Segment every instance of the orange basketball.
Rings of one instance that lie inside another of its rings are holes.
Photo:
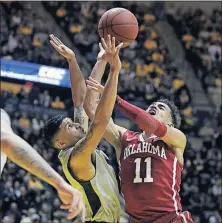
[[[108,35],[108,34],[116,38],[117,41],[122,42],[123,42],[125,46],[131,44],[136,38],[138,34],[138,22],[136,18],[129,10],[122,8],[114,8],[105,12],[102,16],[99,22],[98,29],[100,37],[106,39]]]

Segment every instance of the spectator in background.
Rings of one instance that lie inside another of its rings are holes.
[[[64,109],[65,107],[64,102],[61,101],[59,96],[56,96],[55,101],[51,102],[51,103],[52,108]]]
[[[29,180],[28,185],[29,189],[32,190],[38,191],[39,190],[43,190],[44,188],[40,180],[36,177],[31,175]]]
[[[25,113],[23,113],[19,120],[19,124],[21,129],[25,132],[29,131],[30,126],[30,122],[28,118],[27,119],[27,114]]]
[[[7,216],[12,216],[14,220],[15,223],[19,223],[19,222],[21,218],[21,214],[18,209],[18,205],[14,202],[13,203],[12,202],[8,211],[6,213]]]
[[[2,219],[2,223],[12,223],[14,219],[12,219],[14,218],[10,216],[6,216]],[[28,223],[27,221],[26,223]]]
[[[31,219],[32,223],[41,223],[41,219],[39,215],[35,214],[34,213],[31,217]]]

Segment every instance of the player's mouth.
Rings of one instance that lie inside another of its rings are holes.
[[[157,111],[156,113],[156,109],[151,109],[147,112],[151,115],[156,115]]]

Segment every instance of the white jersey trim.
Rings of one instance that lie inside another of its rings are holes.
[[[184,215],[185,214],[180,214],[180,215],[183,219],[184,223],[187,223],[186,218]]]
[[[142,132],[139,136],[139,140],[140,142],[144,142],[145,140],[143,136],[143,134]],[[152,138],[156,138],[156,136],[153,136],[149,137],[149,139]]]
[[[144,142],[144,137],[143,139],[142,132],[139,136],[139,141]]]
[[[175,188],[176,180],[176,171],[177,163],[177,159],[175,156],[173,164],[173,180],[172,184],[173,198],[172,196],[173,200],[175,209],[177,215],[179,215],[178,210],[178,208],[176,198],[176,192]]]

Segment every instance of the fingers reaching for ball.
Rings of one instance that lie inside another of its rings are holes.
[[[101,39],[101,43],[99,44],[100,48],[100,50],[104,50],[104,52],[100,54],[100,59],[102,59],[106,61],[110,64],[112,69],[119,70],[121,69],[121,62],[119,58],[119,52],[121,48],[123,45],[123,43],[120,43],[116,48],[116,41],[115,37],[111,37],[109,34],[106,40],[103,38]]]
[[[115,37],[110,38],[112,37],[109,34],[107,39],[106,41],[103,37],[101,40],[101,43],[99,43],[100,50],[105,50],[107,54],[108,53],[115,54],[117,52],[117,48],[118,50],[119,53],[119,49],[123,47],[124,45],[124,43],[120,42],[119,43],[116,48],[116,42]]]
[[[63,56],[67,59],[68,59],[68,60],[73,58],[74,56],[75,58],[75,53],[69,48],[65,45],[64,45],[60,39],[52,34],[49,35],[50,39],[50,42],[51,44],[58,53]]]

